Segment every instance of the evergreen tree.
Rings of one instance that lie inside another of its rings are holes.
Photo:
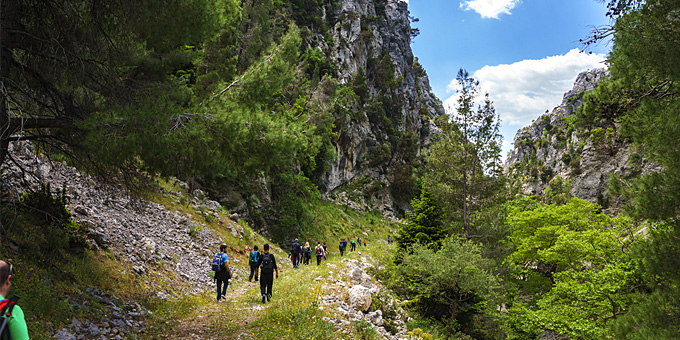
[[[117,116],[122,112],[131,113],[154,103],[173,114],[191,100],[192,86],[196,80],[194,60],[202,53],[201,44],[212,39],[237,15],[235,1],[188,0],[167,2],[147,1],[128,2],[114,1],[103,2],[90,0],[52,0],[40,1],[18,0],[0,2],[0,122],[0,164],[6,160],[9,143],[18,140],[34,140],[42,149],[62,152],[82,161],[88,158],[88,151],[81,142],[87,134],[89,126],[82,123],[95,114]],[[128,114],[126,122],[108,122],[109,126],[122,124],[133,129],[139,124],[134,114]],[[100,135],[107,138],[113,132]]]
[[[407,211],[407,220],[405,225],[400,228],[396,237],[397,247],[402,253],[407,250],[413,245],[419,243],[424,245],[431,249],[439,249],[441,241],[449,234],[442,226],[443,212],[432,193],[426,191],[422,191],[419,197],[414,198],[411,202],[414,211]]]
[[[640,244],[634,255],[641,266],[644,281],[639,284],[635,301],[630,307],[627,314],[614,320],[610,325],[617,339],[668,339],[680,337],[679,309],[680,293],[676,267],[679,256],[677,219],[680,214],[680,152],[675,141],[680,138],[678,83],[680,79],[680,57],[677,52],[680,48],[680,23],[677,19],[680,8],[679,0],[609,0],[609,16],[617,21],[609,30],[595,32],[594,41],[613,35],[614,47],[608,60],[612,77],[585,97],[583,114],[593,120],[609,119],[620,125],[620,134],[636,143],[647,158],[661,166],[661,171],[624,182],[615,177],[609,187],[627,198],[626,212],[639,219],[655,221],[656,228],[650,230],[649,240]]]
[[[479,83],[461,68],[456,78],[460,87],[456,110],[451,116],[451,121],[440,121],[442,133],[432,147],[426,160],[428,169],[426,176],[426,185],[444,203],[452,218],[460,222],[466,239],[473,237],[472,222],[473,214],[495,204],[498,200],[503,187],[500,162],[500,148],[499,119],[487,93],[484,98],[484,103],[475,109],[475,101],[479,93]]]

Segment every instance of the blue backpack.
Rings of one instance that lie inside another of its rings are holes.
[[[258,251],[254,250],[250,252],[250,257],[249,261],[252,263],[253,263],[257,262],[258,254],[259,254]]]
[[[213,259],[212,264],[212,271],[217,272],[221,271],[221,270],[225,269],[224,263],[222,255],[224,253],[216,253]]]

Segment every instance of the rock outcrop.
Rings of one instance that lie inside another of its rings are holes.
[[[599,144],[593,142],[591,132],[574,125],[569,118],[575,115],[585,93],[593,90],[601,80],[609,77],[609,72],[603,69],[594,69],[578,75],[572,90],[564,94],[562,103],[550,112],[539,117],[533,124],[518,131],[514,139],[514,147],[506,160],[505,172],[518,183],[525,194],[543,194],[550,183],[558,177],[565,180],[567,194],[604,206],[611,213],[616,213],[621,207],[623,203],[619,197],[608,197],[607,184],[611,175],[616,174],[623,179],[633,177],[659,170],[658,166],[643,159],[638,153],[632,143],[618,138]]]
[[[338,268],[334,265],[328,264],[330,278],[324,283],[324,289],[329,292],[321,298],[319,309],[327,309],[332,316],[323,319],[334,325],[334,331],[348,333],[352,321],[366,320],[366,325],[374,329],[381,339],[392,340],[410,339],[412,338],[407,332],[406,322],[409,318],[408,314],[400,307],[399,303],[392,298],[391,294],[385,292],[380,282],[376,281],[367,273],[367,269],[373,267],[370,257],[357,252],[361,259],[354,259],[346,258],[341,261],[345,268]],[[344,272],[344,277],[333,278],[333,271]],[[380,302],[380,309],[371,304],[374,300]]]
[[[336,118],[337,136],[333,142],[336,158],[323,178],[323,188],[327,194],[339,194],[341,187],[364,178],[368,186],[376,187],[376,183],[381,184],[379,189],[373,191],[362,200],[358,208],[376,208],[390,215],[393,208],[403,207],[404,202],[395,202],[390,190],[394,182],[394,170],[397,166],[410,160],[420,154],[420,150],[428,145],[431,133],[436,129],[430,119],[444,113],[441,101],[432,94],[427,75],[414,57],[410,46],[411,30],[407,3],[399,0],[380,1],[364,0],[341,0],[333,16],[335,20],[330,32],[318,32],[312,38],[327,58],[338,66],[338,79],[341,84],[347,84],[360,74],[365,75],[369,97],[355,109],[355,114]],[[376,117],[371,107],[378,99],[382,100],[385,117]],[[394,145],[408,134],[413,135],[412,145]],[[412,148],[413,155],[405,154],[404,148]],[[324,33],[331,35],[332,39],[324,39]],[[339,202],[343,197],[335,197]]]

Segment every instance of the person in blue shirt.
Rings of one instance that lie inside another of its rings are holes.
[[[253,280],[253,275],[256,283],[258,280],[258,268],[257,264],[259,256],[258,247],[257,245],[254,245],[253,249],[250,254],[249,259],[250,272],[249,281]]]
[[[215,258],[219,255],[221,255],[224,266],[221,270],[215,272],[214,278],[217,284],[217,300],[218,302],[226,295],[226,291],[231,277],[231,273],[230,269],[228,265],[228,257],[226,253],[227,245],[223,243],[220,247],[220,253],[215,254]]]

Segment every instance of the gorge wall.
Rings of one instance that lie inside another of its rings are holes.
[[[337,135],[333,142],[337,157],[323,178],[323,189],[329,197],[337,197],[340,201],[348,193],[342,192],[342,186],[361,179],[364,187],[380,188],[366,195],[356,195],[366,205],[390,213],[392,209],[407,206],[410,197],[395,195],[395,186],[409,185],[399,181],[399,171],[403,172],[427,144],[434,127],[430,118],[444,113],[441,101],[432,94],[427,75],[414,58],[410,45],[411,39],[411,28],[407,3],[399,1],[342,0],[333,15],[337,18],[329,33],[319,32],[313,36],[323,53],[339,67],[337,76],[340,83],[356,82],[357,77],[365,76],[368,93],[365,99],[354,109],[355,114],[336,117]]]
[[[608,213],[617,213],[624,203],[621,197],[612,197],[607,189],[610,177],[614,174],[625,179],[660,170],[656,165],[645,160],[632,143],[618,136],[605,142],[598,142],[593,136],[593,131],[576,125],[574,119],[585,93],[593,90],[600,81],[609,77],[609,71],[602,69],[595,69],[579,74],[572,89],[564,94],[562,103],[551,111],[539,117],[530,125],[518,131],[514,139],[514,146],[504,164],[505,172],[520,189],[523,194],[545,195],[549,187],[553,194],[557,191],[601,205]]]
[[[312,24],[299,22],[303,39],[303,50],[313,51],[331,65],[329,74],[341,85],[352,89],[359,100],[334,115],[334,135],[331,140],[333,157],[324,167],[317,184],[324,199],[360,210],[379,210],[389,217],[402,216],[416,190],[413,168],[417,168],[422,150],[428,146],[431,133],[437,129],[431,119],[444,113],[442,103],[432,92],[426,72],[414,57],[410,45],[412,32],[407,3],[400,0],[340,0],[315,9],[320,15]],[[229,187],[208,188],[212,197],[226,207],[246,218],[266,209],[274,203],[271,186],[263,177],[252,194],[244,195]],[[260,227],[263,223],[253,222]]]

